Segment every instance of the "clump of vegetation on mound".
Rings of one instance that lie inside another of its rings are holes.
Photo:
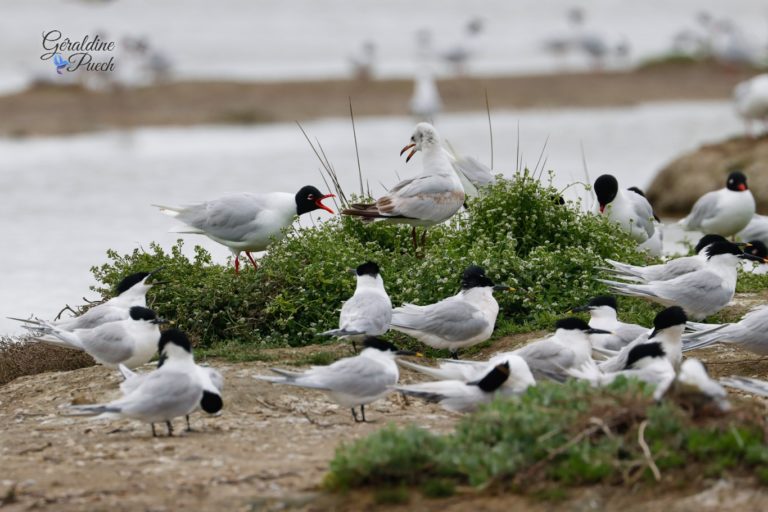
[[[718,476],[727,470],[755,472],[761,480],[768,481],[768,453],[761,415],[754,405],[739,405],[725,416],[696,417],[669,399],[656,404],[643,384],[638,381],[621,378],[609,387],[596,389],[581,381],[570,381],[564,385],[544,382],[517,399],[500,398],[461,420],[452,434],[433,434],[415,426],[400,428],[389,426],[367,437],[338,447],[325,482],[326,489],[338,491],[370,486],[377,488],[419,486],[426,495],[431,495],[437,481],[444,491],[456,485],[469,485],[482,488],[490,486],[543,495],[564,487],[599,483],[627,484],[658,479],[670,470],[689,471],[692,476]]]
[[[28,341],[24,338],[18,339],[7,337],[0,337],[0,386],[19,377],[53,371],[68,371],[93,365],[94,361],[89,355],[83,352],[49,345],[42,343]]]
[[[127,273],[165,266],[161,277],[170,284],[151,290],[152,307],[209,347],[226,339],[272,346],[303,345],[320,341],[316,333],[337,327],[339,306],[354,292],[355,280],[345,271],[367,260],[379,262],[385,284],[395,306],[405,302],[427,304],[458,292],[461,272],[471,263],[482,265],[493,280],[516,288],[513,292],[497,294],[501,306],[497,334],[550,328],[555,318],[605,289],[594,280],[604,257],[640,264],[649,260],[635,251],[635,242],[604,217],[584,213],[578,203],[559,204],[560,191],[538,181],[525,171],[511,179],[500,179],[486,190],[481,198],[469,200],[467,209],[448,223],[429,229],[426,247],[415,254],[412,245],[410,227],[362,222],[356,219],[337,216],[315,227],[294,229],[282,240],[275,242],[261,261],[257,272],[249,267],[236,276],[230,267],[213,264],[209,254],[197,246],[193,259],[183,256],[181,241],[167,253],[157,245],[125,255],[108,252],[110,262],[92,270],[97,280],[104,286],[98,290],[105,294]],[[626,301],[632,320],[651,322],[654,309],[635,301]]]

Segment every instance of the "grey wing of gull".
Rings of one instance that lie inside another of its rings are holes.
[[[195,408],[202,396],[202,386],[186,373],[175,371],[154,371],[145,377],[141,385],[128,395],[112,404],[121,408],[122,413],[142,418],[169,418],[183,415]]]
[[[759,240],[768,245],[768,216],[766,216],[755,214],[749,224],[738,235],[742,241],[750,241]]]
[[[231,241],[244,241],[249,239],[249,235],[259,229],[259,217],[266,205],[264,198],[257,195],[244,193],[224,197],[188,207],[181,211],[176,218],[181,221],[206,233],[221,239]]]
[[[327,367],[316,367],[297,379],[294,383],[300,386],[345,393],[357,396],[373,396],[384,392],[386,388],[397,383],[397,374],[386,370],[380,363],[366,357],[353,357],[340,360]]]
[[[564,373],[564,369],[569,368],[573,365],[575,355],[573,351],[560,343],[550,339],[543,339],[530,344],[513,352],[524,359],[528,365],[536,379],[543,377],[561,380]]]
[[[665,265],[663,267],[656,278],[650,280],[670,280],[685,274],[699,270],[703,267],[703,261],[694,256],[695,257],[683,257],[672,260]]]
[[[112,322],[91,330],[81,331],[75,332],[81,340],[84,348],[89,354],[102,361],[115,365],[131,357],[133,353],[133,341],[128,335],[121,322]]]
[[[623,323],[619,328],[614,330],[613,333],[617,336],[623,340],[624,344],[628,344],[636,339],[640,336],[648,333],[649,329],[639,325],[633,324],[629,324]]]
[[[717,212],[718,196],[716,192],[708,192],[696,201],[689,215],[686,217],[685,222],[686,226],[690,229],[699,229],[703,221],[716,215]]]
[[[448,341],[463,341],[479,334],[487,327],[487,322],[481,318],[474,316],[480,311],[475,307],[463,301],[448,299],[423,308],[414,313],[394,311],[393,315],[392,326],[425,332],[439,336]]]
[[[460,172],[473,184],[477,186],[483,186],[494,182],[494,177],[490,168],[486,166],[474,158],[469,156],[467,157],[459,158],[453,162],[454,167]]]
[[[646,331],[642,333],[634,340],[622,347],[616,355],[598,364],[598,368],[605,373],[612,372],[617,372],[625,369],[626,363],[630,350],[636,346],[645,343],[649,341],[650,332]]]
[[[654,215],[653,210],[649,202],[641,195],[634,193],[629,196],[632,203],[634,212],[638,219],[638,226],[645,230],[648,236],[652,236],[655,230],[654,223]]]
[[[711,272],[704,270],[699,270],[668,281],[648,283],[658,296],[672,301],[688,310],[687,306],[695,306],[696,311],[703,311],[716,310],[722,307],[732,299],[733,292],[723,288],[719,278]]]
[[[424,194],[431,194],[448,191],[454,189],[454,183],[451,177],[441,174],[423,174],[414,178],[402,181],[389,191],[389,196],[406,197],[412,197]]]
[[[382,295],[374,293],[361,293],[353,296],[343,305],[340,317],[340,327],[349,331],[360,331],[372,335],[383,334],[388,330],[392,315],[392,311],[391,302]]]
[[[118,321],[128,318],[130,311],[126,308],[120,308],[104,304],[92,308],[81,315],[76,317],[54,322],[56,326],[67,330],[84,329],[91,329],[106,323]]]

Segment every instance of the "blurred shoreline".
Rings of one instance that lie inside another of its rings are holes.
[[[408,115],[408,103],[414,88],[412,80],[392,79],[371,81],[339,80],[266,82],[234,82],[188,81],[141,87],[94,91],[77,85],[65,86],[38,85],[22,92],[0,97],[0,136],[15,137],[57,135],[146,126],[184,126],[202,124],[254,124],[348,116],[350,98],[356,116]],[[695,65],[662,65],[630,71],[453,78],[437,80],[446,112],[485,111],[486,90],[491,110],[541,108],[622,106],[654,101],[691,101],[728,99],[737,83],[754,74],[751,70],[725,68],[716,65],[699,64]]]

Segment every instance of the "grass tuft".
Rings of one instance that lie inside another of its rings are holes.
[[[557,489],[597,483],[630,485],[641,481],[652,482],[667,471],[696,469],[699,475],[718,476],[729,470],[755,471],[760,475],[768,474],[768,447],[765,443],[761,414],[753,404],[740,404],[727,416],[697,417],[669,399],[655,404],[646,386],[634,380],[620,379],[610,387],[595,389],[583,382],[570,381],[564,385],[544,382],[517,399],[500,398],[459,422],[452,434],[436,435],[414,426],[402,428],[388,427],[365,438],[339,446],[325,482],[327,489],[338,491],[384,484],[391,486],[403,485],[420,487],[426,495],[432,490],[435,482],[481,487],[494,486],[547,497]]]

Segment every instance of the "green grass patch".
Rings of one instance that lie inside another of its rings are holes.
[[[590,484],[631,484],[641,481],[653,481],[650,463],[642,444],[647,446],[659,472],[695,468],[699,475],[719,476],[728,470],[743,470],[765,475],[768,467],[768,447],[765,442],[761,415],[754,406],[738,405],[728,416],[696,418],[671,400],[655,404],[644,384],[633,380],[620,379],[609,388],[595,389],[583,382],[570,381],[564,385],[544,382],[517,399],[499,399],[462,419],[451,434],[433,434],[414,426],[400,428],[388,426],[366,438],[342,445],[337,450],[325,482],[326,489],[340,491],[378,485],[419,487],[425,495],[431,493],[435,481],[486,488],[490,485],[546,497],[557,489]],[[641,426],[644,430],[641,444],[639,434]]]

